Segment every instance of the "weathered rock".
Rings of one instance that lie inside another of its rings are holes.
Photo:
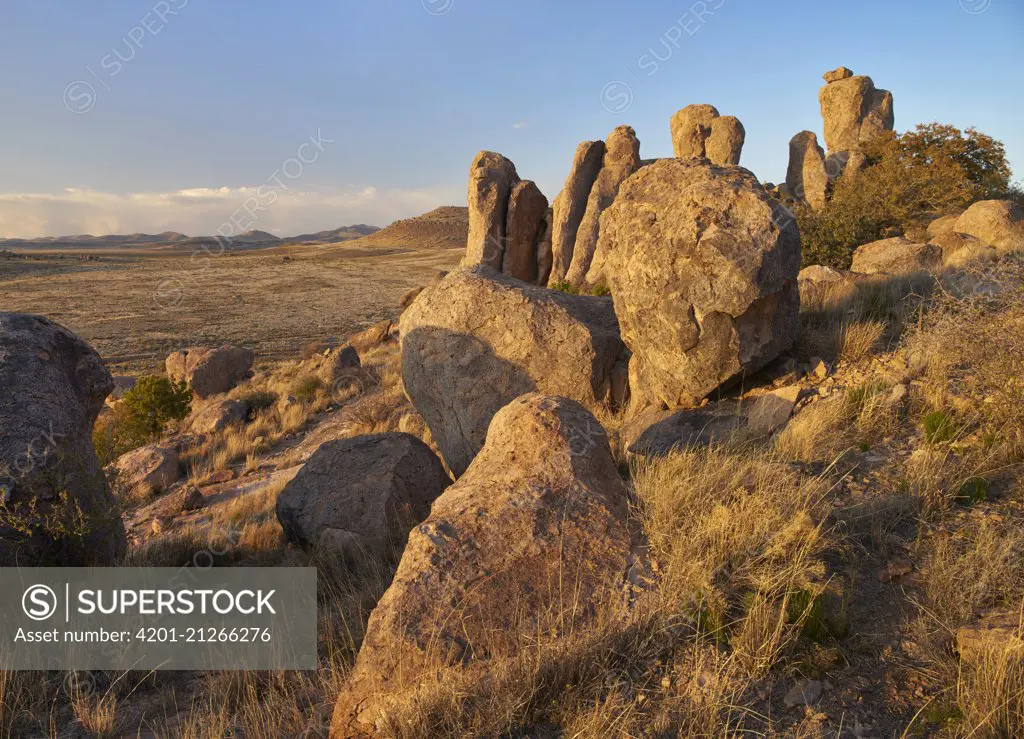
[[[536,390],[572,398],[592,409],[609,406],[614,367],[624,351],[610,298],[575,296],[522,283],[485,268],[459,270],[425,291],[402,317],[400,326],[404,385],[410,400],[423,417],[449,467],[460,476],[482,446],[493,414],[518,396]]]
[[[801,706],[810,706],[819,701],[823,693],[823,683],[816,680],[802,680],[787,692],[783,699],[786,706],[790,708]]]
[[[630,126],[618,126],[608,137],[603,165],[590,193],[585,214],[578,231],[571,264],[565,280],[575,287],[597,284],[602,278],[600,265],[593,275],[589,274],[599,239],[601,214],[613,203],[622,183],[640,167],[639,149],[640,144]]]
[[[759,370],[793,344],[799,326],[797,280],[800,258],[800,237],[791,213],[767,195],[751,172],[738,167],[723,167],[692,159],[668,159],[650,164],[628,180],[602,219],[602,248],[607,258],[606,271],[624,341],[633,354],[630,364],[630,386],[634,404],[663,403],[670,407],[691,405],[734,376]]]
[[[384,319],[353,335],[348,338],[347,343],[361,355],[378,346],[384,343],[389,339],[393,324],[390,319]]]
[[[852,77],[854,72],[848,68],[841,66],[824,74],[823,77],[826,83],[830,83],[835,82]]]
[[[826,168],[824,151],[818,144],[816,135],[809,131],[802,131],[793,137],[789,144],[789,162],[786,179],[786,185],[790,193],[807,202],[813,209],[819,209],[824,206],[827,200],[829,178]]]
[[[411,289],[399,300],[399,308],[402,310],[406,309],[415,299],[421,293],[424,288],[422,285]]]
[[[116,487],[124,496],[136,499],[143,499],[167,490],[182,477],[178,455],[173,449],[154,445],[147,445],[121,456],[115,461],[116,477]]]
[[[0,497],[10,516],[18,518],[18,525],[0,524],[0,566],[112,566],[126,549],[125,530],[92,444],[92,429],[114,382],[99,356],[86,343],[66,329],[40,316],[0,312]],[[67,526],[54,529],[53,521]],[[22,525],[33,531],[26,535]]]
[[[317,550],[322,540],[330,557],[343,557],[351,566],[385,553],[390,546],[400,546],[408,529],[426,519],[433,502],[451,482],[437,456],[419,439],[404,433],[385,433],[332,441],[320,446],[278,496],[276,507],[277,516],[288,539],[308,550]]]
[[[510,193],[506,225],[506,245],[501,272],[514,278],[533,283],[537,282],[539,265],[538,246],[543,238],[546,227],[545,217],[548,207],[547,199],[533,181],[523,180],[515,185]]]
[[[553,212],[549,207],[545,213],[542,236],[537,246],[537,268],[538,276],[535,284],[544,286],[548,284],[552,270],[553,265],[552,234]]]
[[[218,433],[231,424],[245,422],[249,409],[249,405],[245,401],[224,399],[211,402],[190,415],[183,425],[194,433],[201,434],[211,434]]]
[[[448,667],[468,679],[484,678],[491,657],[515,652],[541,637],[585,629],[598,610],[607,610],[622,602],[632,543],[627,528],[627,491],[617,472],[602,426],[575,401],[532,393],[511,402],[494,417],[483,449],[463,476],[435,501],[429,518],[412,532],[392,584],[372,613],[352,677],[339,696],[333,716],[332,736],[377,735],[382,718],[429,674]]]
[[[851,271],[862,274],[879,274],[894,275],[933,270],[942,264],[942,250],[936,245],[915,243],[903,237],[893,237],[862,245],[855,250],[851,267]]]
[[[191,389],[196,397],[205,398],[228,391],[249,376],[254,360],[254,352],[245,348],[225,345],[214,349],[191,348],[176,352],[168,356],[165,362],[165,368],[168,376],[175,382],[185,382]]]
[[[963,212],[937,218],[929,223],[926,230],[930,241],[948,233],[954,233],[956,223]]]
[[[714,164],[738,165],[740,161],[742,150],[745,140],[745,130],[739,119],[733,116],[719,116],[712,121],[710,134],[705,142],[705,156]]]
[[[999,253],[996,248],[987,244],[976,237],[951,231],[946,231],[932,238],[928,243],[939,248],[942,255],[941,260],[943,266],[962,267],[973,262],[978,262],[998,259]]]
[[[820,265],[811,265],[801,270],[798,276],[798,282],[801,304],[804,310],[819,310],[825,307],[826,303],[832,302],[853,289],[856,283],[861,280],[867,279],[865,276],[842,270],[838,270]]]
[[[976,664],[1004,652],[1016,654],[1019,658],[1024,659],[1024,636],[1020,616],[1016,611],[990,614],[975,624],[962,627],[956,632],[956,647],[962,661],[969,664]]]
[[[320,379],[329,386],[333,386],[337,381],[352,376],[352,371],[361,368],[361,363],[359,354],[353,346],[343,345],[332,350],[324,359],[320,365],[318,372]]]
[[[1002,254],[1024,249],[1024,208],[1011,201],[1005,200],[990,200],[976,202],[964,212],[957,221],[954,228],[956,232],[973,236],[994,247]]]
[[[845,76],[822,87],[819,93],[819,101],[824,124],[825,141],[829,152],[855,151],[864,142],[868,141],[884,131],[892,131],[894,124],[893,102],[891,92],[876,89],[870,77],[864,76]]]
[[[734,401],[722,401],[693,409],[648,411],[628,420],[619,430],[619,447],[630,454],[645,457],[663,457],[678,449],[701,447],[723,442],[742,434],[746,426],[746,419]]]
[[[468,194],[469,218],[469,232],[466,254],[462,264],[469,266],[482,264],[501,269],[506,240],[506,223],[509,197],[513,187],[520,181],[515,166],[510,160],[495,152],[481,151],[476,155],[470,169]]]
[[[800,397],[802,391],[799,386],[794,385],[771,391],[755,399],[748,415],[747,428],[750,433],[757,436],[763,436],[771,434],[784,426],[789,420]]]
[[[547,284],[552,285],[564,281],[571,264],[578,231],[586,210],[590,194],[603,162],[606,148],[604,141],[586,141],[577,146],[571,170],[563,188],[553,203],[552,226],[552,266]]]
[[[705,147],[707,139],[711,134],[713,120],[719,117],[719,112],[714,106],[707,104],[693,104],[685,107],[673,115],[670,124],[671,133],[675,157],[680,158],[705,156]]]

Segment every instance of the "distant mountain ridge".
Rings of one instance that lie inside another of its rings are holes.
[[[29,239],[0,239],[0,247],[48,247],[72,246],[83,247],[124,246],[188,247],[211,243],[219,238],[215,236],[191,237],[179,232],[168,231],[158,234],[147,234],[139,233],[124,235],[114,234],[98,236],[84,234],[54,237],[41,237]],[[281,238],[265,231],[252,230],[230,238],[230,243],[248,246],[260,245],[275,246],[304,243],[323,244],[337,243],[362,238],[379,231],[378,227],[362,224],[358,224],[314,233]]]
[[[360,245],[431,249],[465,249],[468,237],[468,208],[463,206],[442,206],[421,215],[397,221],[388,226],[360,239],[354,243]]]

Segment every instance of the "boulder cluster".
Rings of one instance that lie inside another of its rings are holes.
[[[821,148],[815,133],[805,130],[795,135],[789,143],[789,163],[783,195],[787,198],[805,202],[815,209],[819,209],[827,202],[829,184],[847,170],[858,171],[866,164],[862,149],[864,144],[880,134],[894,129],[893,97],[889,91],[875,88],[873,81],[869,76],[855,75],[847,67],[840,67],[824,74],[825,85],[818,94],[827,152]]]
[[[671,120],[671,132],[675,158],[705,157],[715,164],[739,164],[745,137],[745,130],[741,122],[735,116],[721,116],[714,106],[707,104],[696,104],[687,106],[675,114]]]

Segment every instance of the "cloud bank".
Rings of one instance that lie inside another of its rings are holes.
[[[382,227],[398,219],[416,215],[441,205],[460,204],[465,197],[460,186],[437,186],[418,190],[354,186],[320,189],[276,188],[271,199],[257,187],[192,188],[169,192],[113,193],[84,188],[67,188],[57,193],[0,193],[0,238],[27,238],[83,234],[99,235],[177,231],[193,236],[212,235],[241,210],[243,230],[256,229],[286,236],[363,223]],[[245,213],[246,203],[258,202],[264,207]]]

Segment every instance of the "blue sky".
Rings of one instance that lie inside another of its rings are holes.
[[[578,141],[603,137],[619,123],[635,126],[645,158],[670,155],[669,120],[675,109],[705,101],[741,119],[748,133],[742,163],[766,181],[784,178],[789,137],[805,128],[821,133],[817,94],[824,71],[844,64],[894,93],[897,130],[931,119],[979,128],[1003,140],[1018,178],[1024,178],[1024,3],[1017,0],[918,0],[851,2],[736,0],[617,2],[453,0],[307,0],[287,3],[262,0],[122,0],[102,3],[71,0],[1,0],[0,60],[6,72],[0,111],[0,236],[173,230],[208,234],[261,185],[276,196],[251,227],[287,234],[359,222],[381,224],[443,204],[464,204],[467,169],[475,151],[491,148],[512,158],[522,177],[534,179],[551,199],[558,194]],[[267,180],[290,159],[293,177]],[[306,146],[300,163],[296,152],[311,136],[320,146]]]

